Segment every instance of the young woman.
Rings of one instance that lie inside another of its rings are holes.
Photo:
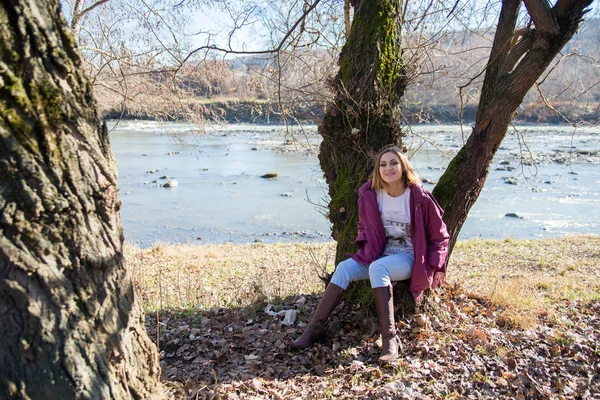
[[[295,349],[301,349],[325,340],[325,322],[341,300],[342,294],[351,281],[369,279],[373,290],[382,341],[380,363],[387,363],[397,358],[400,341],[396,334],[392,293],[392,281],[411,279],[410,289],[417,302],[425,290],[444,282],[446,257],[449,238],[446,227],[442,219],[443,211],[430,193],[424,189],[419,178],[406,157],[397,146],[388,146],[377,155],[372,178],[359,189],[359,213],[358,236],[355,242],[358,250],[356,254],[338,265],[312,319],[301,336],[290,345]]]

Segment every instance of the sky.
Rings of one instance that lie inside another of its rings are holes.
[[[206,45],[209,40],[219,47],[228,48],[229,31],[232,21],[228,13],[222,11],[212,6],[213,8],[195,11],[192,18],[193,24],[188,31],[193,32],[205,32],[192,36],[193,43],[198,47]],[[251,26],[245,26],[237,30],[231,39],[230,43],[233,50],[256,51],[266,48],[264,37],[264,30],[258,22]],[[210,37],[206,32],[212,32]]]

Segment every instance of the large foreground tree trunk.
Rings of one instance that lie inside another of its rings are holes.
[[[562,48],[572,37],[592,0],[559,0],[552,9],[545,0],[528,0],[524,2],[534,24],[517,31],[516,24],[521,0],[506,0],[503,1],[497,29],[487,67],[474,129],[464,146],[451,162],[432,192],[445,211],[444,219],[451,235],[450,248],[451,252],[470,209],[477,199],[486,180],[493,157],[505,136],[509,125],[524,97]]]
[[[385,145],[393,143],[399,144],[401,135],[400,124],[399,102],[407,84],[401,56],[401,2],[397,0],[354,0],[355,11],[350,33],[339,59],[340,71],[332,82],[336,93],[335,103],[329,107],[318,130],[323,139],[318,157],[330,191],[329,218],[332,223],[333,238],[337,240],[336,263],[346,258],[346,253],[354,251],[354,241],[357,234],[358,202],[358,189],[367,179],[371,170],[374,155]]]
[[[56,0],[2,0],[0,4],[0,297],[0,398],[69,399],[80,398],[145,399],[158,397],[160,393],[159,378],[160,369],[156,350],[145,331],[141,311],[134,301],[132,282],[124,264],[115,163],[110,148],[106,126],[99,120],[92,97],[90,84],[82,72],[81,62],[72,37],[63,19]]]

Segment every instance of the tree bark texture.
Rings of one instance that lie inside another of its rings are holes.
[[[110,148],[107,130],[98,117],[89,82],[83,74],[80,56],[56,0],[1,0],[0,5],[0,316],[0,398],[50,399],[156,399],[160,394],[159,378],[160,370],[156,349],[144,330],[143,315],[134,300],[133,286],[123,258],[116,167]]]
[[[570,0],[567,8],[561,2],[561,7],[545,8],[546,4],[542,1],[527,1],[528,10],[535,10],[535,15],[531,15],[534,25],[527,27],[519,40],[515,41],[517,18],[521,2],[517,0],[505,0],[502,4],[498,25],[487,66],[474,128],[466,143],[452,161],[434,189],[433,194],[445,211],[444,218],[451,236],[449,254],[452,250],[470,209],[478,198],[487,177],[492,160],[506,134],[508,127],[525,95],[576,31],[592,0]]]
[[[320,146],[319,159],[329,190],[330,199],[328,216],[332,224],[332,236],[337,241],[336,264],[347,257],[345,253],[354,252],[354,241],[357,234],[358,212],[358,188],[367,180],[372,168],[373,156],[385,145],[393,143],[398,144],[401,138],[399,101],[406,87],[406,80],[401,55],[400,15],[402,5],[400,1],[386,0],[361,0],[356,2],[354,16],[349,36],[341,52],[339,60],[339,73],[332,81],[336,94],[335,102],[327,110],[318,131],[323,138]]]

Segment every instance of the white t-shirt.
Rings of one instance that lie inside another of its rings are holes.
[[[400,197],[392,197],[383,189],[377,191],[377,199],[385,233],[388,240],[383,255],[389,255],[401,252],[414,253],[410,232],[410,191],[408,187]]]

